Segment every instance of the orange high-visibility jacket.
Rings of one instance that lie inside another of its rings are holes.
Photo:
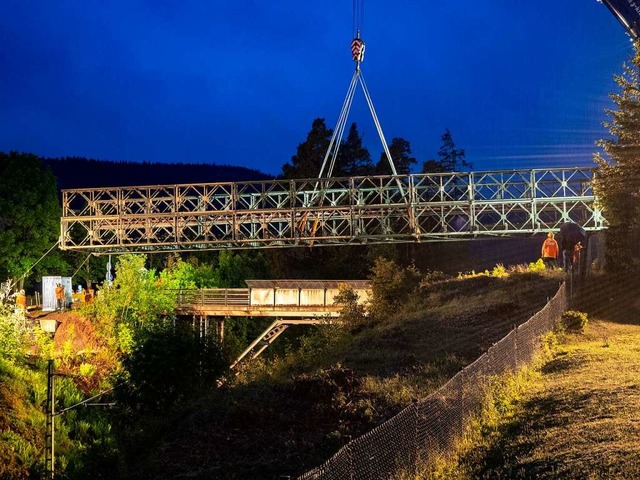
[[[28,309],[27,308],[27,299],[26,295],[22,294],[18,294],[16,297],[16,305],[24,310]]]
[[[64,300],[65,296],[65,292],[63,287],[59,286],[60,287],[56,287],[55,291],[56,299],[59,300]]]
[[[544,242],[542,248],[542,258],[557,258],[559,250],[558,245],[555,239],[551,238],[547,238]]]

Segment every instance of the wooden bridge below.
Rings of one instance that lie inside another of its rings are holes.
[[[178,297],[178,313],[200,317],[268,317],[297,319],[304,318],[336,318],[343,307],[335,302],[335,297],[339,294],[341,285],[351,289],[359,295],[359,302],[364,303],[369,299],[370,282],[362,280],[246,280],[248,288],[180,290]]]
[[[338,317],[342,306],[336,299],[342,288],[346,287],[354,291],[358,296],[358,303],[365,304],[370,296],[370,282],[363,280],[246,280],[247,288],[226,288],[181,290],[178,294],[178,314],[191,315],[201,334],[207,336],[213,320],[215,328],[215,334],[220,341],[224,341],[224,320],[228,317],[273,317],[275,321],[251,343],[231,365],[231,369],[237,369],[244,363],[256,358],[289,327],[295,325],[315,325],[330,321]]]

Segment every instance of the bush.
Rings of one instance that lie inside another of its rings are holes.
[[[334,298],[334,305],[338,305],[342,307],[340,311],[340,319],[349,330],[355,331],[370,324],[370,321],[367,316],[364,305],[358,303],[359,297],[352,288],[344,284],[339,284],[339,293]]]
[[[123,368],[117,385],[116,394],[123,407],[135,412],[159,412],[173,407],[180,402],[214,386],[216,381],[226,369],[228,364],[216,339],[210,336],[200,338],[197,332],[188,325],[167,325],[158,326],[145,332],[136,332],[140,339],[135,341],[132,351],[124,355],[122,363]]]
[[[562,325],[566,331],[573,332],[578,332],[583,333],[588,323],[587,313],[576,311],[566,311],[562,316]]]
[[[371,280],[372,297],[369,310],[372,317],[377,320],[381,320],[395,313],[419,287],[421,280],[420,272],[413,266],[404,269],[391,260],[389,260],[379,257],[374,264]]]
[[[529,263],[529,272],[540,272],[545,271],[546,267],[543,260],[539,259],[535,262],[533,262]]]

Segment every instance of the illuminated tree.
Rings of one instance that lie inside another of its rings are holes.
[[[623,74],[614,77],[621,91],[610,96],[618,108],[605,111],[612,119],[604,123],[613,137],[601,140],[596,144],[604,150],[595,154],[594,158],[599,168],[595,186],[596,193],[603,208],[605,217],[608,222],[608,228],[605,232],[607,248],[607,267],[615,271],[640,268],[640,57],[639,44],[636,42],[634,55],[630,63],[623,64]]]
[[[35,155],[15,152],[5,153],[0,153],[0,279],[8,277],[18,279],[45,253],[53,246],[59,235],[59,222],[61,210],[58,202],[56,180],[50,171],[43,166],[40,159]],[[58,255],[51,255],[39,264],[40,269],[61,261]]]

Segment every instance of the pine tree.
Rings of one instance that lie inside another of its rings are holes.
[[[373,174],[374,168],[369,151],[362,145],[362,139],[359,134],[356,123],[351,124],[346,140],[341,143],[337,163],[337,167],[334,176],[344,176],[348,177],[357,176],[365,176]]]
[[[306,141],[298,145],[296,155],[292,156],[291,163],[284,164],[282,168],[284,178],[314,178],[319,175],[323,160],[329,146],[332,130],[327,128],[324,119],[317,118],[313,121],[311,131],[308,133]]]
[[[603,151],[594,155],[598,170],[594,185],[596,194],[603,209],[608,225],[605,235],[607,247],[607,268],[616,271],[640,268],[640,43],[636,42],[635,53],[630,63],[623,64],[623,74],[613,77],[620,88],[620,92],[610,95],[618,109],[607,109],[606,113],[611,116],[611,121],[604,122],[613,138],[600,140],[597,144]]]
[[[393,138],[389,147],[389,151],[397,172],[399,175],[411,173],[411,166],[417,162],[415,157],[410,156],[411,152],[410,142],[404,138],[398,137]],[[382,152],[379,161],[376,166],[376,173],[379,174],[387,175],[392,173],[385,152]]]
[[[448,172],[452,172],[459,171],[465,168],[473,169],[473,165],[465,159],[465,149],[456,149],[452,136],[448,128],[447,128],[441,138],[441,146],[438,152],[439,162],[443,171]]]

